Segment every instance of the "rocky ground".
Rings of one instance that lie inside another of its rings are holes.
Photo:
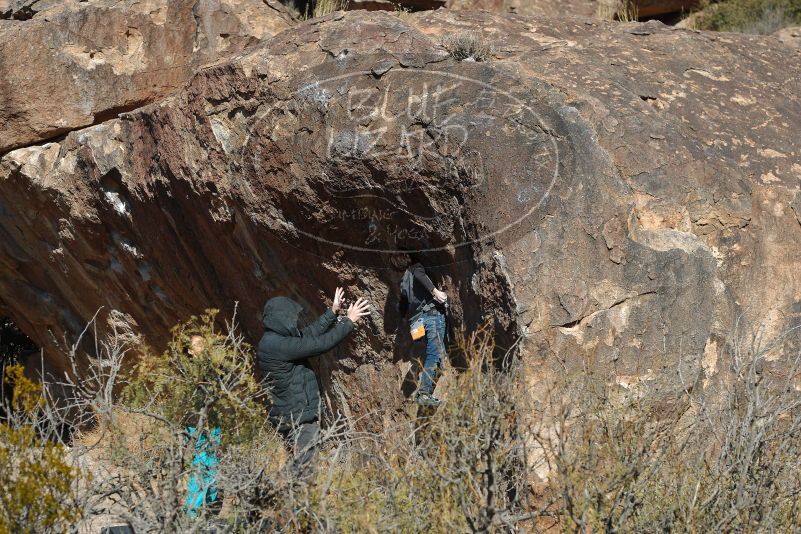
[[[133,318],[152,346],[162,346],[172,324],[212,306],[230,315],[237,301],[240,324],[251,341],[259,339],[261,304],[271,295],[287,294],[319,312],[338,284],[371,300],[375,309],[368,326],[320,362],[321,381],[331,402],[349,415],[401,404],[412,351],[395,305],[398,276],[387,269],[386,254],[400,246],[420,250],[453,297],[452,327],[469,329],[490,320],[501,348],[516,345],[531,370],[533,388],[555,373],[592,364],[620,387],[669,400],[688,388],[702,391],[717,387],[738,342],[752,331],[771,341],[801,322],[801,70],[798,50],[772,37],[704,33],[661,25],[447,10],[417,13],[341,12],[293,25],[281,6],[262,2],[107,2],[95,1],[52,6],[25,20],[0,20],[0,152],[0,309],[43,347],[54,371],[65,365],[57,345],[75,337],[99,308],[122,310]],[[465,48],[483,61],[454,59]]]

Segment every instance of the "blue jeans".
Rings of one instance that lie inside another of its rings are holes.
[[[426,355],[419,388],[419,393],[432,394],[434,387],[434,379],[437,367],[446,356],[445,341],[445,315],[435,311],[423,312],[422,319],[424,324],[426,339]]]

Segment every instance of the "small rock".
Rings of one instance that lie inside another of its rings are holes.
[[[391,60],[386,60],[378,63],[371,68],[372,74],[379,78],[384,74],[393,68],[395,62]]]

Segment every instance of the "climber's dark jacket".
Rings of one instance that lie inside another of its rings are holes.
[[[405,316],[410,313],[414,314],[428,304],[433,304],[439,312],[444,313],[444,307],[433,298],[432,291],[435,287],[424,267],[421,263],[414,263],[407,269],[413,277],[412,292],[407,299],[402,295],[398,305],[398,309],[401,315]]]
[[[435,286],[429,277],[424,267],[421,263],[416,263],[409,267],[409,269],[414,277],[413,294],[409,304],[413,310],[421,306],[434,302],[434,298],[432,292]]]
[[[345,338],[353,330],[353,324],[346,316],[338,320],[330,308],[311,325],[300,331],[297,326],[298,317],[303,307],[288,297],[275,297],[266,302],[263,313],[263,323],[266,329],[258,347],[258,362],[270,388],[272,401],[269,415],[280,430],[285,430],[293,424],[309,422],[319,417],[320,393],[316,376],[307,359],[330,350]]]

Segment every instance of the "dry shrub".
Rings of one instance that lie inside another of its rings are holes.
[[[464,368],[451,371],[440,409],[419,408],[406,422],[380,432],[354,431],[360,426],[339,416],[322,430],[321,449],[310,474],[295,471],[282,442],[269,425],[257,396],[263,392],[250,373],[251,352],[231,326],[219,333],[211,313],[178,326],[166,354],[146,358],[131,376],[121,375],[122,359],[138,341],[117,315],[116,327],[86,368],[74,367],[84,389],[75,386],[73,404],[92,411],[99,426],[71,449],[82,467],[77,483],[36,489],[34,495],[60,494],[85,516],[114,516],[140,532],[197,532],[213,517],[228,531],[331,532],[502,532],[550,530],[581,532],[791,532],[801,521],[801,395],[794,387],[801,356],[787,337],[765,347],[756,338],[730,348],[728,365],[715,396],[681,384],[667,400],[636,387],[626,389],[612,382],[608,372],[588,364],[576,372],[557,375],[545,388],[531,391],[522,372],[525,363],[510,353],[499,355],[489,328],[459,338],[457,345]],[[217,483],[226,501],[220,513],[205,509],[194,519],[183,511],[194,443],[186,428],[189,423],[205,429],[220,425],[224,438],[218,448]],[[28,421],[36,433],[57,444],[59,435],[46,432],[59,420],[48,404],[36,408],[47,424]],[[202,336],[204,353],[188,356],[192,336]],[[126,388],[123,396],[114,396],[115,384]],[[781,376],[766,371],[769,365],[782,370]]]
[[[565,394],[550,396],[542,405],[538,441],[552,468],[543,505],[556,516],[551,525],[577,532],[615,531],[638,532],[791,532],[801,520],[801,396],[794,386],[801,356],[796,352],[783,356],[784,342],[763,348],[755,337],[751,343],[733,346],[727,378],[714,402],[689,388],[669,402],[650,402],[636,394],[620,396],[620,387],[610,384],[605,375],[596,376],[588,369],[556,386]],[[772,376],[764,370],[770,360],[775,360],[782,376]]]
[[[639,16],[637,3],[633,0],[601,0],[596,10],[598,18],[606,20],[618,20],[622,22],[633,22],[637,21]]]
[[[349,2],[349,0],[317,0],[313,12],[313,17],[321,17],[340,10],[347,10]]]
[[[472,32],[461,32],[444,38],[441,43],[451,56],[458,61],[472,61],[481,62],[489,60],[493,54],[493,47],[488,43],[484,39],[480,33]]]
[[[145,353],[129,375],[122,377],[123,393],[108,409],[95,410],[104,414],[99,420],[94,440],[84,454],[92,460],[95,470],[92,492],[114,497],[97,504],[92,513],[113,515],[132,525],[138,531],[176,532],[194,528],[206,520],[209,511],[203,508],[198,518],[192,518],[184,512],[187,478],[199,469],[192,463],[197,441],[218,428],[223,439],[210,449],[219,461],[216,486],[231,500],[260,483],[254,464],[262,471],[284,457],[283,446],[267,422],[265,406],[261,399],[265,392],[253,375],[251,350],[231,324],[224,334],[215,328],[216,310],[210,310],[200,317],[193,317],[174,328],[167,350],[159,356]]]

